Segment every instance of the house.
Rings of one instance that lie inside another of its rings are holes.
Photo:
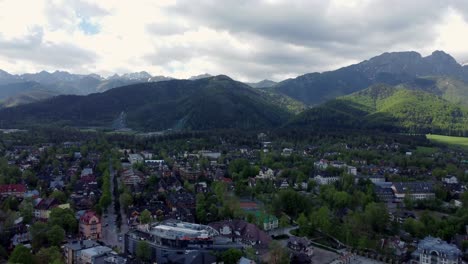
[[[41,220],[46,220],[49,218],[50,212],[51,210],[59,205],[59,201],[54,198],[49,198],[43,199],[39,198],[38,197],[36,206],[34,208],[34,215],[36,219]]]
[[[184,166],[186,167],[180,167],[179,170],[180,175],[183,179],[188,180],[194,180],[198,179],[199,176],[201,176],[201,174],[200,170],[196,169],[189,166]]]
[[[462,253],[459,248],[452,244],[447,243],[439,238],[436,238],[429,236],[420,241],[419,241],[417,250],[412,253],[413,263],[428,264],[462,264]]]
[[[139,163],[142,163],[144,160],[143,156],[142,156],[139,154],[129,154],[128,157],[129,155],[128,159],[131,164],[131,165]]]
[[[238,262],[238,264],[255,264],[257,263],[253,260],[249,259],[245,257],[241,257]]]
[[[331,184],[335,182],[340,180],[341,177],[336,175],[330,175],[322,173],[314,177],[314,180],[318,183],[316,184],[322,185]]]
[[[94,211],[88,211],[80,217],[80,221],[79,225],[80,235],[85,238],[88,239],[97,239],[101,238],[102,234],[102,226],[100,218],[97,215]]]
[[[219,232],[221,236],[223,236],[232,239],[232,241],[239,242],[247,246],[252,246],[257,249],[259,248],[268,249],[268,246],[272,240],[270,236],[264,231],[260,229],[255,225],[242,220],[225,220],[223,221],[215,222],[208,224],[213,228]]]
[[[328,168],[328,164],[329,164],[328,160],[324,159],[319,160],[321,161],[314,162],[314,167],[319,169],[322,170],[326,170]]]
[[[201,150],[203,151],[199,151],[199,155],[202,157],[204,157],[212,160],[216,160],[220,158],[221,157],[221,153],[219,152],[210,151],[206,150]]]
[[[448,177],[444,177],[442,180],[444,183],[449,184],[458,184],[458,180],[457,177],[453,176],[446,176]]]
[[[375,186],[374,191],[379,201],[389,203],[389,202],[393,202],[395,198],[392,188],[391,189],[392,183],[387,184],[389,185],[379,184],[375,184]]]
[[[291,155],[293,153],[293,149],[289,148],[284,148],[282,151],[281,155],[283,156],[287,156],[286,157]]]
[[[108,247],[104,246],[94,246],[96,247],[92,247],[85,249],[81,250],[79,259],[80,263],[97,263],[96,259],[107,254],[112,252],[112,249]]]
[[[80,254],[81,256],[81,251],[87,249],[87,248],[91,248],[100,245],[96,242],[91,240],[82,240],[78,241],[73,241],[64,245],[63,248],[64,249],[65,263],[70,264],[74,264],[81,263]]]
[[[4,185],[0,185],[0,196],[3,197],[14,196],[19,198],[20,197],[24,197],[24,195],[26,192],[26,186],[23,184],[2,184]]]
[[[254,178],[258,179],[273,179],[275,178],[275,174],[273,170],[269,168],[263,168],[259,170],[259,174]]]
[[[146,151],[142,151],[141,154],[145,160],[151,160],[153,157],[153,153]]]
[[[392,191],[393,189],[397,201],[401,201],[407,196],[413,200],[419,200],[430,199],[435,198],[435,193],[433,188],[433,184],[428,182],[394,182],[392,186]]]
[[[384,176],[380,174],[375,174],[371,175],[356,175],[355,178],[355,183],[358,183],[360,179],[364,180],[368,180],[375,184],[375,183],[379,183],[384,182],[386,181],[385,176]]]
[[[128,186],[134,186],[139,185],[145,183],[146,179],[143,173],[137,170],[130,168],[131,169],[126,169],[121,172],[121,178],[123,183]]]
[[[266,231],[272,230],[278,228],[278,223],[279,225],[278,219],[277,217],[269,214],[264,214],[260,212],[257,212],[256,215],[259,221],[260,224],[261,222],[262,229]]]
[[[348,174],[356,176],[357,174],[357,168],[353,166],[347,166],[346,169],[347,167],[347,172]]]
[[[93,175],[93,169],[91,168],[83,168],[83,170],[81,172],[80,177],[84,177],[86,176]]]
[[[308,240],[305,238],[293,236],[292,236],[288,239],[287,243],[287,247],[295,251],[301,252],[299,251],[305,251],[309,245],[310,244]]]

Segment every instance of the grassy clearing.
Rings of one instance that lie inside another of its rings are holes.
[[[461,147],[465,149],[468,149],[468,137],[463,137],[447,136],[439,135],[427,134],[426,137],[430,140],[437,143],[453,146],[456,146]]]

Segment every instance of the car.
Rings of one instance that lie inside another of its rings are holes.
[[[119,236],[118,239],[120,241],[122,241],[122,236]]]

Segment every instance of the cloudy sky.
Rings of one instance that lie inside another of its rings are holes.
[[[182,78],[207,72],[213,74],[226,74],[243,81],[255,81],[267,78],[279,80],[309,72],[330,70],[366,59],[387,51],[415,50],[426,56],[436,49],[450,53],[461,63],[468,62],[468,2],[463,0],[390,0],[265,0],[261,1],[245,0],[104,0],[98,1],[76,0],[0,0],[0,68],[11,73],[64,70],[76,73],[97,73],[107,75],[145,70],[154,75],[163,75]]]

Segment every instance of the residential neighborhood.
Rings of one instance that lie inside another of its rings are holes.
[[[211,143],[171,140],[148,147],[123,141],[117,137],[58,142],[18,144],[25,134],[8,134],[8,142],[2,150],[0,195],[2,200],[0,215],[2,237],[1,244],[3,252],[28,251],[48,262],[56,259],[61,263],[211,263],[222,261],[229,263],[232,256],[238,256],[236,263],[407,263],[464,263],[468,252],[468,223],[466,219],[468,164],[466,153],[433,146],[423,139],[417,147],[396,142],[371,145],[354,140],[354,144],[324,141],[322,147],[302,143],[295,145],[273,140],[265,144],[266,133],[248,142]],[[164,138],[155,137],[156,143]]]

